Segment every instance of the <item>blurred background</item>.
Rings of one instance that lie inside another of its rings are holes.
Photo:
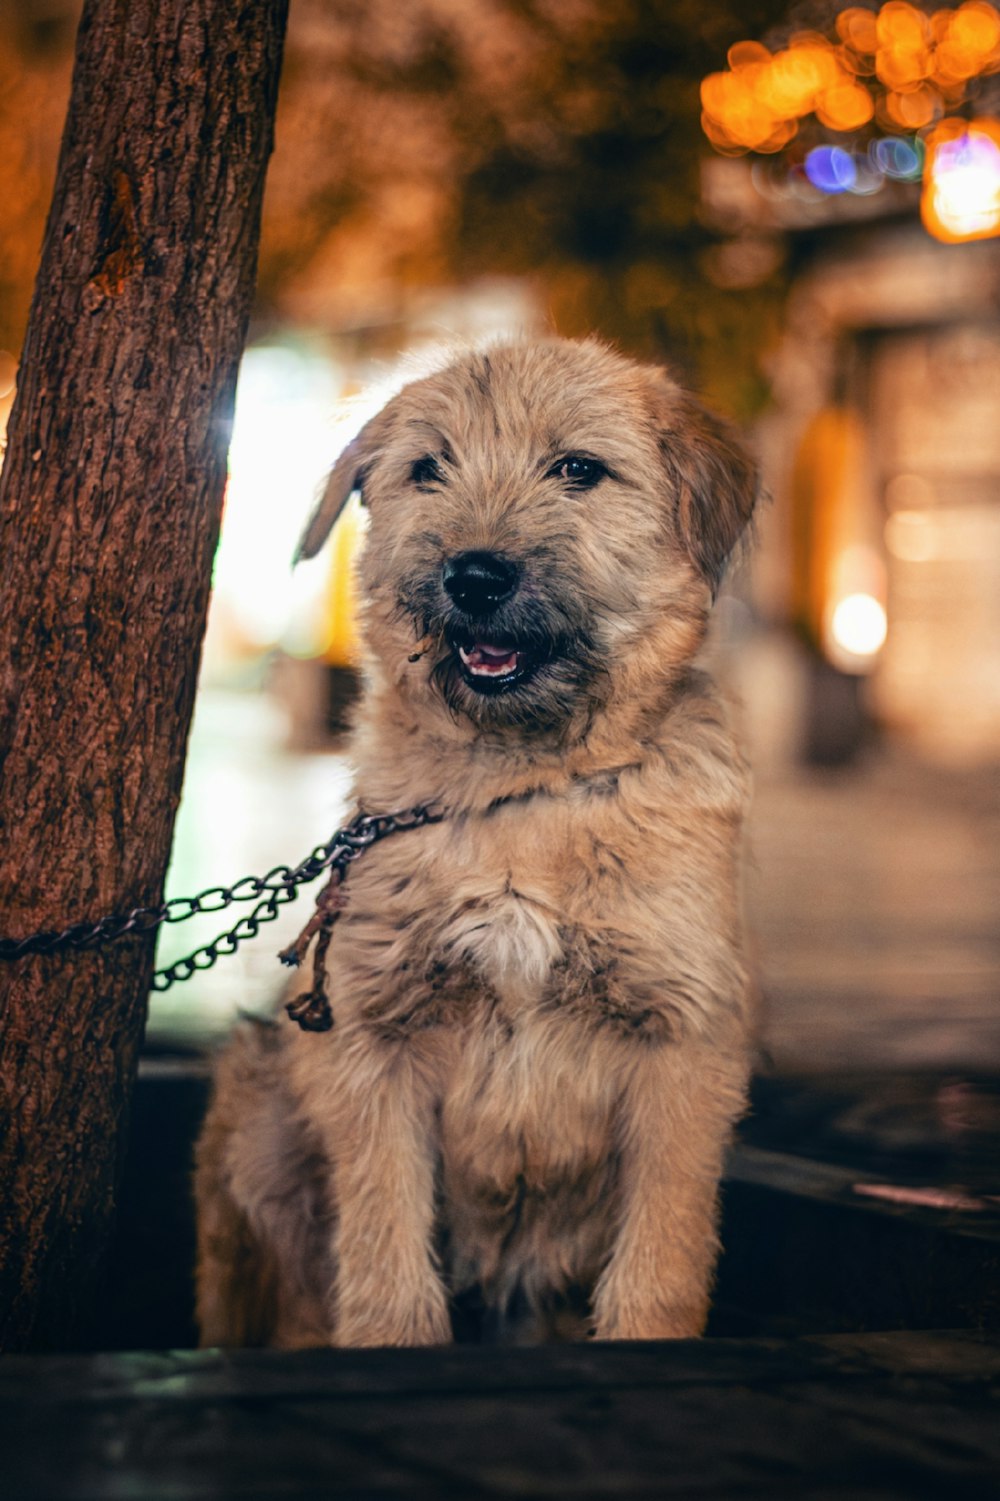
[[[453,343],[513,332],[597,333],[635,356],[666,362],[745,429],[763,461],[770,495],[753,558],[734,576],[720,605],[713,655],[741,704],[758,780],[747,893],[762,1003],[761,1068],[790,1077],[879,1069],[940,1079],[935,1120],[955,1122],[955,1080],[990,1077],[1000,1066],[1000,18],[985,0],[949,7],[677,0],[294,0],[265,210],[259,293],[240,385],[214,597],[169,888],[178,895],[299,860],[341,822],[350,775],[341,737],[358,681],[351,570],[363,519],[350,508],[322,557],[292,573],[290,556],[323,474],[342,445],[391,391]],[[78,4],[73,0],[0,0],[0,411],[9,411],[67,98]],[[305,920],[302,902],[218,968],[152,999],[150,1047],[198,1046],[223,1034],[238,1009],[266,1007],[282,984],[274,953]],[[165,932],[159,962],[178,957],[225,925],[217,916]]]

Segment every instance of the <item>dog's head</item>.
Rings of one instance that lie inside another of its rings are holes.
[[[348,496],[357,488],[371,514],[362,568],[368,648],[391,681],[442,697],[450,709],[483,726],[557,729],[620,694],[646,694],[682,669],[702,643],[709,607],[732,552],[750,519],[757,493],[757,472],[729,429],[658,369],[634,364],[596,343],[552,340],[503,345],[460,358],[443,370],[404,388],[360,433],[338,460],[299,550],[305,558],[316,554]],[[426,654],[412,662],[418,641]]]

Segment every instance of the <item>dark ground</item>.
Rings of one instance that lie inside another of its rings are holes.
[[[92,1360],[10,1358],[0,1366],[0,1445],[5,1457],[5,1497],[63,1501],[191,1501],[212,1498],[455,1498],[716,1498],[749,1497],[912,1501],[917,1498],[994,1496],[1000,1461],[996,1398],[1000,1374],[1000,1344],[965,1334],[906,1334],[779,1341],[745,1340],[492,1351],[212,1352],[107,1356]]]

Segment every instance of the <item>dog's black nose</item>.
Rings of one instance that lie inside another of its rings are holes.
[[[496,554],[483,551],[468,551],[447,560],[444,565],[443,576],[444,587],[457,606],[470,615],[483,617],[492,614],[497,608],[515,590],[518,574],[517,567]]]

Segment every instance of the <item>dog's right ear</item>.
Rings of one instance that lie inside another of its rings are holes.
[[[760,472],[731,425],[704,407],[697,399],[676,384],[665,371],[656,371],[652,387],[653,409],[662,461],[670,478],[680,535],[692,558],[716,597],[728,560],[751,520],[760,491]]]
[[[315,557],[322,547],[350,496],[356,491],[363,492],[366,472],[384,442],[387,424],[387,412],[383,410],[373,417],[347,446],[336,461],[328,477],[318,504],[300,540],[292,564]]]

